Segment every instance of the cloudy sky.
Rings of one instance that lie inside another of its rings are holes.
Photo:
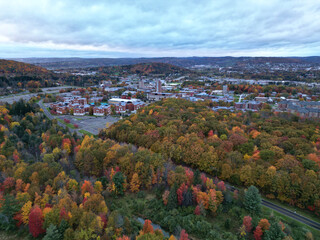
[[[320,55],[320,0],[314,0],[111,0],[0,0],[0,58],[21,57],[143,57],[166,56],[311,56]]]

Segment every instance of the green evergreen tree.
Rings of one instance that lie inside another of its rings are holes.
[[[174,209],[178,207],[177,195],[176,191],[177,193],[177,186],[175,185],[171,187],[170,192],[168,198],[168,202],[167,206],[168,210],[170,210]]]
[[[245,193],[244,205],[247,210],[251,213],[254,214],[259,214],[261,210],[261,196],[258,189],[254,186],[250,186],[246,192]]]
[[[269,230],[266,231],[264,235],[264,240],[281,240],[285,237],[285,233],[283,232],[279,223],[275,222],[273,222],[270,227]]]
[[[202,180],[201,182],[200,173],[201,172],[197,169],[194,174],[193,183],[193,185],[196,185],[201,184]]]
[[[58,240],[62,239],[63,235],[60,233],[58,229],[55,225],[51,224],[47,230],[46,233],[45,238],[44,236],[43,240]]]
[[[14,197],[14,196],[7,194],[6,196],[5,194],[4,200],[2,204],[0,215],[0,229],[7,231],[8,231],[12,230],[16,228],[15,221],[13,218],[15,214],[19,211],[21,207],[18,202]]]
[[[125,180],[125,178],[121,172],[117,172],[113,177],[113,181],[115,185],[116,190],[116,194],[119,195],[123,195],[124,193],[124,188],[123,184]]]

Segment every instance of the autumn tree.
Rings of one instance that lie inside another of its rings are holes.
[[[252,218],[249,216],[245,216],[243,219],[243,225],[245,226],[247,234],[248,233],[250,233],[252,229]]]
[[[143,231],[144,234],[151,233],[155,232],[154,231],[154,230],[151,224],[152,224],[150,220],[146,219],[148,220],[145,220],[142,231]]]
[[[29,217],[29,230],[33,237],[37,237],[42,234],[45,233],[45,229],[43,229],[43,219],[42,210],[37,206],[35,206],[31,211]]]
[[[254,239],[257,240],[261,240],[262,238],[263,232],[261,227],[259,226],[257,226],[254,232]]]
[[[261,219],[258,224],[258,226],[262,229],[260,230],[265,231],[269,229],[270,225],[269,221],[266,219]]]
[[[132,177],[132,179],[130,183],[130,190],[133,192],[138,192],[140,187],[141,181],[140,183],[139,177],[137,173],[134,173]]]
[[[179,240],[189,240],[189,239],[188,235],[184,229],[182,229],[181,233],[180,231],[180,236]]]

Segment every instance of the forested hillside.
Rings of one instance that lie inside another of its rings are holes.
[[[128,65],[118,66],[104,67],[96,69],[97,68],[93,68],[93,70],[100,70],[98,71],[102,73],[113,74],[137,74],[141,75],[158,74],[164,75],[173,74],[184,74],[193,72],[184,68],[165,63],[141,63],[139,64]]]
[[[54,82],[57,78],[54,73],[44,68],[37,66],[20,62],[8,60],[0,60],[0,88],[6,89],[9,87],[20,89],[25,88],[36,89],[40,87],[46,87],[55,86]]]
[[[318,122],[300,122],[297,118],[288,116],[284,117],[278,117],[270,112],[252,113],[213,112],[207,107],[207,103],[194,103],[178,99],[168,99],[148,106],[138,113],[117,123],[101,135],[123,142],[127,142],[148,148],[179,164],[184,164],[201,170],[219,177],[231,183],[241,186],[256,185],[268,198],[275,199],[303,208],[308,209],[318,215],[320,214],[320,181],[319,177],[320,163],[320,135]]]

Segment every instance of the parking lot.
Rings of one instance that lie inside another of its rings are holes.
[[[60,116],[56,116],[62,120],[66,119],[70,120],[71,125],[72,124],[77,124],[79,127],[79,129],[82,129],[91,133],[95,135],[97,135],[101,129],[106,128],[107,122],[109,126],[110,126],[119,120],[119,118],[110,116],[103,117],[89,116],[77,116],[67,115],[64,115]]]

